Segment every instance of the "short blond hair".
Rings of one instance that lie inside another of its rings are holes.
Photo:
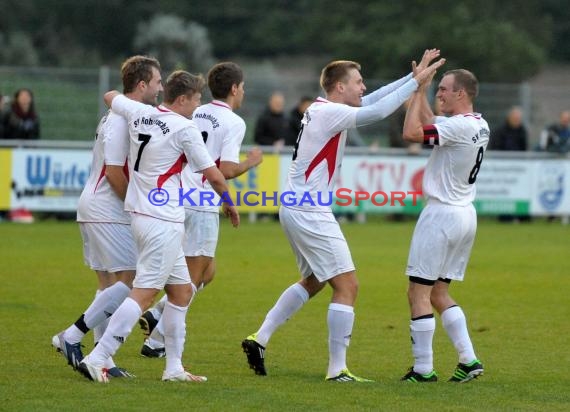
[[[341,60],[333,61],[323,68],[320,78],[320,86],[326,93],[330,93],[334,88],[337,82],[346,82],[349,75],[349,70],[355,69],[360,71],[361,67],[359,63],[353,61]]]

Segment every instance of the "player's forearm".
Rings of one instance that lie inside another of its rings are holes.
[[[225,178],[221,171],[215,166],[202,170],[203,175],[210,184],[214,190],[218,195],[223,196],[224,193],[228,193],[229,189]]]
[[[251,164],[247,159],[239,163],[229,162],[221,162],[219,168],[223,175],[227,179],[231,179],[239,176],[247,172],[251,168],[255,166]]]
[[[362,98],[362,106],[366,106],[374,103],[383,97],[391,93],[403,85],[412,78],[413,74],[409,72],[409,74],[397,80],[382,87],[367,95]]]
[[[124,201],[126,194],[128,185],[128,181],[123,171],[123,166],[115,166],[107,165],[105,169],[105,176],[114,192],[120,199]]]
[[[418,88],[418,84],[415,79],[410,79],[400,87],[372,104],[359,109],[356,116],[356,127],[364,126],[376,122],[385,118],[391,114],[401,106],[414,92]]]
[[[403,137],[405,141],[419,143],[423,143],[423,127],[421,119],[422,103],[423,95],[419,92],[414,94],[410,101],[408,109],[406,113],[403,130]]]
[[[107,106],[110,107],[111,107],[112,102],[115,97],[121,94],[121,93],[115,90],[105,93],[104,97],[104,101]]]
[[[430,124],[434,124],[434,114],[428,101],[426,93],[419,93],[421,97],[420,102],[420,121],[422,125]]]

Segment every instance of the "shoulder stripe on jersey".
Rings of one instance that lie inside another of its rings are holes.
[[[439,145],[439,137],[437,129],[435,125],[431,124],[432,125],[427,125],[423,126],[424,138],[424,144],[433,146],[434,145]]]
[[[187,163],[187,159],[183,153],[165,174],[159,176],[157,180],[157,188],[160,189],[167,180],[173,175],[181,173],[185,163]]]
[[[339,132],[329,140],[321,150],[315,157],[311,162],[305,173],[306,178],[305,183],[307,181],[312,171],[324,160],[326,160],[328,167],[328,171],[329,175],[328,184],[332,178],[336,165],[336,159],[341,133]]]
[[[99,176],[97,182],[93,191],[93,193],[95,193],[101,181],[105,176],[106,169],[106,165],[104,163]]]

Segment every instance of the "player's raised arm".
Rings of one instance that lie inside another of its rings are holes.
[[[427,101],[427,90],[436,72],[436,68],[441,66],[446,61],[442,59],[432,65],[432,71],[429,67],[418,74],[421,82],[418,91],[412,97],[405,118],[403,130],[403,139],[410,142],[420,143],[424,143],[424,132],[423,128],[424,124],[430,123],[433,118],[433,114]]]

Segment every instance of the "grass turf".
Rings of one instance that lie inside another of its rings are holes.
[[[51,348],[50,337],[75,320],[92,300],[96,278],[83,264],[79,231],[76,223],[42,222],[31,225],[0,224],[1,287],[0,291],[1,349],[0,410],[170,410],[436,410],[447,411],[492,410],[569,410],[567,367],[570,357],[567,349],[570,281],[567,259],[569,227],[538,221],[528,225],[501,225],[490,220],[481,221],[465,283],[453,282],[452,293],[464,309],[477,354],[485,366],[485,376],[465,385],[446,383],[458,359],[438,320],[434,344],[434,360],[441,382],[418,386],[398,381],[412,363],[408,332],[407,283],[403,273],[414,222],[396,223],[378,220],[362,225],[342,225],[358,271],[360,290],[356,308],[356,320],[347,363],[354,373],[377,380],[371,384],[337,384],[324,382],[327,364],[326,310],[331,290],[325,289],[274,335],[266,353],[267,377],[257,377],[248,368],[239,344],[245,336],[255,331],[281,292],[298,278],[292,253],[278,223],[246,224],[236,231],[223,222],[218,250],[216,280],[195,300],[189,312],[185,361],[195,373],[208,375],[210,381],[204,384],[164,383],[160,381],[164,359],[143,359],[139,354],[143,336],[137,327],[115,358],[117,363],[137,375],[136,380],[112,380],[107,386],[89,382],[66,365],[64,359]],[[88,335],[84,352],[89,352],[92,340]]]

